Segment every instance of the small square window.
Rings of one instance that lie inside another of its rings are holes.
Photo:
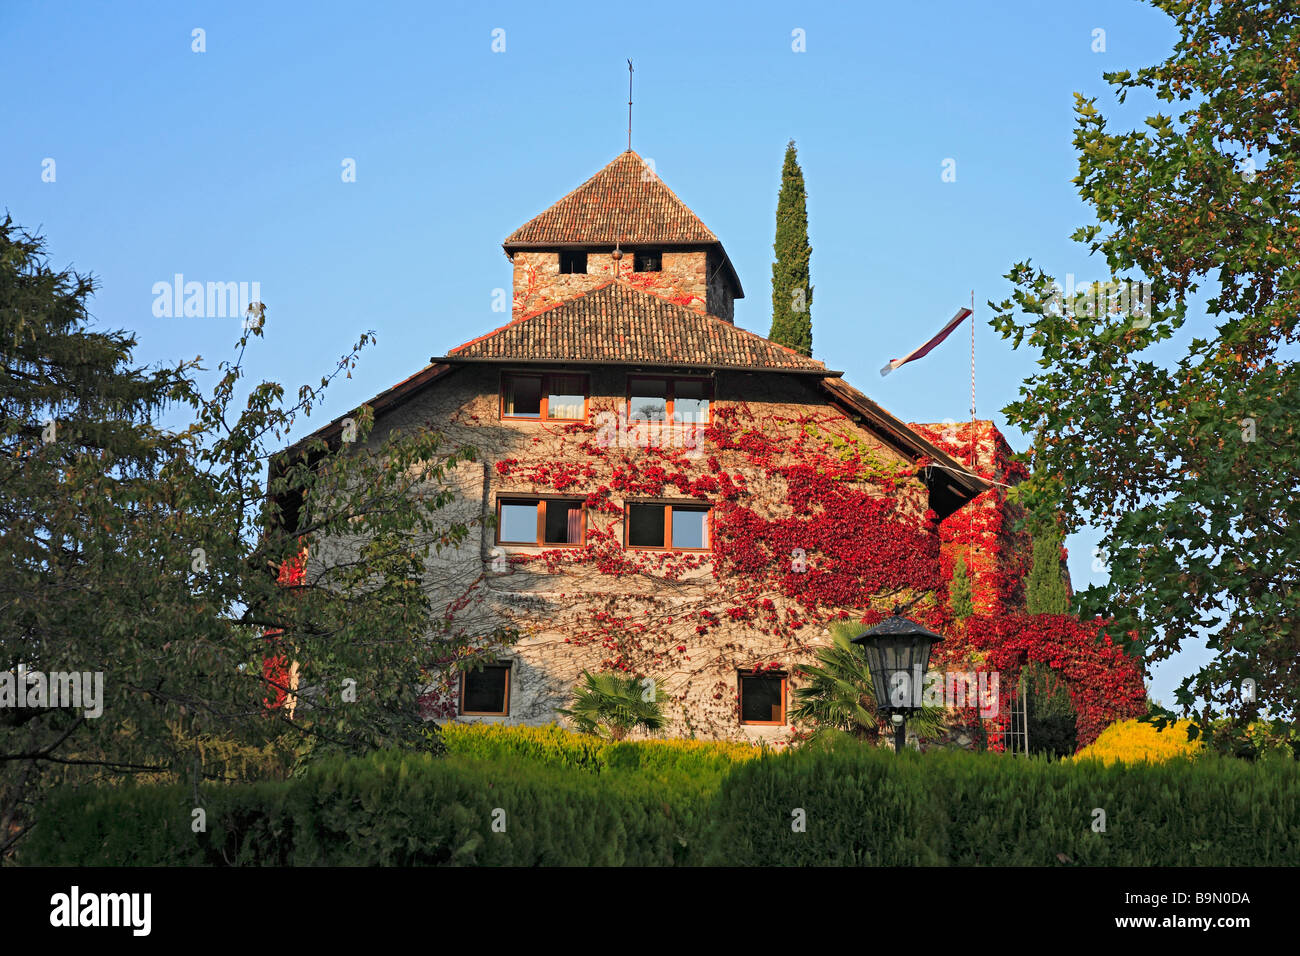
[[[588,256],[586,252],[562,251],[559,254],[559,274],[587,274],[587,264]]]
[[[498,528],[498,543],[509,543],[535,544],[537,539],[538,502],[503,502],[500,507],[500,514]]]
[[[709,419],[709,408],[710,382],[697,380],[677,380],[673,382],[673,421],[687,423],[707,423]]]
[[[556,374],[546,376],[546,417],[551,420],[586,420],[586,375],[564,375]]]
[[[660,251],[654,251],[639,251],[634,253],[634,272],[662,272],[662,255]]]
[[[740,720],[741,724],[783,725],[785,721],[786,676],[775,672],[739,674]]]
[[[528,418],[541,418],[543,380],[541,376],[505,375],[503,383],[503,415],[507,417]]]
[[[510,664],[491,664],[462,674],[460,715],[508,715],[509,704]]]
[[[556,544],[579,544],[582,540],[582,519],[583,507],[581,502],[552,500],[545,503],[545,526],[544,543],[549,545]]]

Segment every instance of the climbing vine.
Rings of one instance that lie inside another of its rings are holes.
[[[998,750],[1020,669],[1033,660],[1057,670],[1076,705],[1080,746],[1088,744],[1110,720],[1133,715],[1144,699],[1140,668],[1100,637],[1101,625],[1064,616],[1030,617],[1024,613],[1023,585],[1030,547],[1004,489],[1024,475],[990,422],[976,425],[977,472],[999,483],[942,522],[930,509],[917,464],[893,459],[847,419],[825,406],[714,403],[710,422],[684,442],[671,425],[608,424],[621,410],[615,402],[591,399],[591,423],[539,424],[490,466],[497,493],[580,495],[587,510],[583,544],[510,553],[484,586],[529,595],[539,603],[514,610],[517,624],[574,666],[660,680],[668,696],[664,712],[683,734],[737,735],[737,672],[781,672],[797,678],[836,619],[875,624],[899,605],[912,618],[949,638],[937,650],[932,668],[1000,673],[996,717],[965,707],[957,716]],[[710,505],[708,552],[641,550],[622,546],[628,501],[692,500]],[[953,618],[947,593],[958,553],[968,562],[974,614],[960,623]],[[917,426],[960,461],[970,458],[971,426]],[[449,688],[437,700],[437,716],[455,712]]]

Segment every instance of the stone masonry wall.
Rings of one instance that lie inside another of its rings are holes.
[[[440,613],[452,613],[457,630],[484,635],[500,625],[519,629],[520,640],[500,653],[512,666],[509,716],[458,719],[538,724],[553,722],[585,668],[653,676],[665,687],[669,735],[789,741],[794,727],[741,725],[737,708],[738,671],[765,668],[789,674],[788,688],[799,686],[798,668],[828,642],[827,623],[840,613],[861,618],[864,600],[852,583],[870,575],[879,551],[881,567],[910,566],[903,576],[938,588],[938,533],[926,514],[928,494],[899,457],[824,401],[813,382],[779,374],[718,373],[711,428],[705,437],[669,430],[656,436],[623,432],[613,424],[625,400],[625,373],[615,368],[591,372],[590,421],[580,426],[499,420],[499,368],[468,366],[381,417],[369,442],[374,448],[390,428],[426,425],[444,433],[449,445],[472,444],[481,460],[461,467],[454,478],[459,494],[447,517],[476,520],[493,513],[498,496],[511,493],[586,496],[588,545],[580,549],[499,548],[486,525],[463,547],[444,551],[429,561],[426,584]],[[640,498],[713,504],[715,516],[727,512],[728,555],[624,550],[622,505]],[[854,524],[874,501],[892,514],[883,536]],[[450,679],[428,697],[434,715],[454,716],[454,684]],[[859,504],[824,515],[820,502],[848,494]],[[860,552],[831,555],[824,542],[839,534]],[[943,600],[900,585],[882,597]],[[806,572],[799,571],[786,552],[806,549]],[[816,588],[816,601],[797,597],[803,587]],[[891,555],[888,539],[895,531],[903,544]],[[883,476],[865,481],[866,460]],[[854,575],[837,569],[856,560]]]
[[[699,312],[709,312],[731,321],[732,314],[729,294],[724,294],[720,276],[709,286],[709,254],[703,250],[682,251],[666,250],[662,253],[662,272],[633,272],[633,252],[625,249],[621,259],[616,264],[610,252],[588,252],[587,274],[560,274],[558,251],[516,251],[513,256],[513,295],[512,320],[529,316],[600,285],[617,276],[642,289]],[[724,310],[715,313],[711,307]]]

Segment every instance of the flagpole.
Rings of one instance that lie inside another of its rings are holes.
[[[976,424],[977,420],[976,412],[975,377],[975,326],[976,326],[974,309],[975,305],[974,290],[971,290],[971,370],[970,374],[971,386],[971,450],[969,467],[971,471],[975,473],[976,439]]]
[[[969,467],[972,474],[976,474],[976,433],[977,429],[975,387],[975,308],[974,289],[971,293],[971,399],[971,433]],[[968,577],[971,583],[972,611],[975,591],[974,584],[976,573],[974,557],[974,535],[970,539],[970,551],[968,559]]]

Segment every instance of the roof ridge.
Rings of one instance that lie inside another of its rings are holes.
[[[505,241],[507,245],[511,242],[511,238],[525,229],[534,222],[593,182],[622,157],[625,153],[621,153],[614,159],[607,163],[581,183],[575,187],[537,214],[532,217],[510,234]]]
[[[683,207],[714,240],[720,243],[716,235],[689,205],[685,203],[665,181],[660,177],[656,167],[653,171],[653,179],[677,202]],[[645,166],[645,160],[629,148],[628,152],[632,152]]]
[[[532,313],[521,315],[498,327],[463,343],[448,351],[447,356],[453,355],[458,351],[506,330],[537,315],[563,304],[572,300],[566,299]]]
[[[823,362],[736,325],[722,317],[675,301],[656,290],[641,288],[625,274],[607,279],[458,346],[438,361],[489,361],[512,360],[532,363],[550,361],[643,364],[669,364],[791,372],[796,374],[835,375]]]
[[[502,244],[507,248],[522,243],[583,242],[584,236],[556,238],[555,232],[564,233],[563,224],[590,233],[590,241],[687,243],[721,243],[717,236],[669,186],[640,154],[629,148],[619,154],[595,173],[513,231]],[[574,198],[594,184],[604,187],[595,202],[579,202]],[[631,180],[636,168],[651,170],[651,176],[639,179],[648,186],[638,191]],[[618,203],[618,217],[610,216],[611,198]],[[648,225],[649,236],[637,236],[637,229]],[[523,238],[532,233],[544,234],[539,238]]]
[[[594,286],[577,290],[574,294],[545,306],[534,311],[514,318],[505,324],[463,343],[448,351],[447,355],[450,356],[463,349],[523,322],[570,303],[591,293],[607,287],[615,282],[620,280],[615,277],[611,277]]]
[[[688,313],[693,317],[705,317],[734,332],[757,339],[768,345],[781,349],[800,360],[811,361],[825,368],[825,363],[790,347],[742,327],[710,312],[693,309],[656,292],[636,285],[621,275],[615,275],[593,286],[576,291],[573,295],[561,299],[535,311],[518,317],[500,326],[457,346],[446,353],[449,357],[462,350],[521,323],[572,303],[577,300],[614,286],[633,294],[649,296],[669,307]]]
[[[524,321],[553,310],[562,307],[594,292],[604,289],[617,282],[625,281],[613,276],[595,285],[577,290],[571,295],[536,310],[521,317],[514,322]]]
[[[613,282],[617,282],[631,291],[653,296],[671,306],[688,311],[694,315],[702,315],[719,323],[736,332],[759,339],[765,343],[784,350],[800,359],[813,361],[825,367],[825,363],[812,357],[745,328],[739,326],[734,323],[707,311],[701,312],[690,308],[658,294],[650,289],[643,289],[620,277],[615,277],[601,286],[602,288]]]

